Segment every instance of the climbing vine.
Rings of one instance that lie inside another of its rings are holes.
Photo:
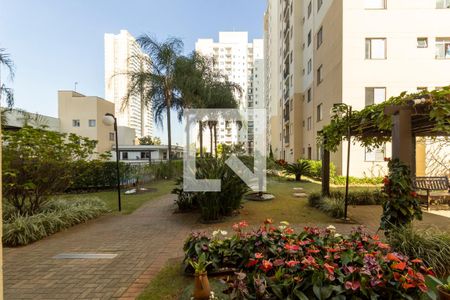
[[[325,126],[318,136],[318,143],[331,152],[335,152],[343,139],[347,134],[347,129],[350,125],[354,142],[359,142],[362,146],[370,148],[377,147],[390,140],[391,136],[373,135],[364,135],[364,130],[370,127],[381,133],[384,131],[390,131],[392,127],[392,117],[384,112],[385,107],[393,105],[410,105],[416,110],[420,108],[421,113],[428,113],[430,121],[435,123],[434,131],[439,132],[450,132],[450,85],[441,89],[408,94],[404,92],[397,97],[393,97],[382,103],[368,106],[360,111],[354,111],[348,116],[348,108],[346,104],[341,104],[333,107],[331,121],[329,125]]]

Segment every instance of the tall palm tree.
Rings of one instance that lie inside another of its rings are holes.
[[[145,60],[149,67],[127,73],[129,80],[129,89],[125,97],[122,105],[128,105],[131,95],[140,95],[142,105],[152,105],[155,123],[163,126],[163,117],[166,116],[166,121],[168,141],[168,158],[170,162],[172,154],[171,123],[171,109],[180,110],[182,103],[181,96],[177,88],[175,80],[175,71],[176,63],[180,56],[183,49],[183,43],[180,39],[174,38],[167,38],[164,42],[160,42],[146,34],[142,34],[137,40],[143,52],[148,55],[148,58],[140,58]]]
[[[8,70],[10,79],[13,80],[15,72],[14,64],[8,53],[6,53],[4,48],[0,48],[0,104],[1,106],[3,94],[6,98],[6,105],[9,110],[14,104],[14,96],[13,89],[8,87],[2,82],[1,73],[1,68],[4,67]],[[5,113],[7,109],[1,108],[1,125],[4,126],[7,122],[6,118]]]

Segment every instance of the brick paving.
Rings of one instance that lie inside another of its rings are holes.
[[[169,258],[182,257],[182,245],[187,235],[192,229],[209,230],[220,227],[229,230],[233,220],[213,225],[202,225],[197,223],[198,215],[192,214],[174,214],[173,195],[167,195],[156,200],[150,201],[130,215],[109,215],[69,229],[24,247],[4,249],[4,299],[135,299],[150,281],[161,269]],[[359,224],[365,224],[370,232],[375,232],[378,227],[381,208],[376,206],[349,207],[349,216]],[[113,259],[53,259],[55,255],[68,252],[87,253],[112,253],[119,254]],[[445,230],[450,230],[450,219],[441,216],[424,213],[424,221],[419,223],[423,226],[433,225]],[[343,224],[336,221],[334,224],[339,232],[348,233],[355,224]],[[308,225],[326,226],[330,224],[293,224],[296,229]]]

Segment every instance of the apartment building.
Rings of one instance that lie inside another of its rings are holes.
[[[302,63],[294,67],[294,95],[298,92],[300,96],[300,108],[295,112],[295,97],[294,102],[295,117],[301,120],[301,127],[293,126],[293,135],[300,138],[300,157],[311,159],[321,159],[321,150],[317,143],[317,133],[330,122],[331,109],[335,103],[345,103],[352,106],[353,110],[360,110],[367,105],[384,101],[390,97],[398,95],[403,91],[412,92],[425,88],[432,89],[450,84],[448,73],[450,69],[450,3],[445,0],[313,0],[269,0],[268,7],[278,5],[278,17],[281,23],[285,14],[285,8],[292,6],[294,15],[296,11],[295,5],[300,5],[300,23],[293,23],[295,36],[301,36],[301,41],[294,42],[294,59],[300,55]],[[371,151],[358,145],[351,145],[351,174],[355,176],[377,176],[385,172],[386,164],[383,158],[390,155],[390,145],[386,144],[382,148]],[[335,165],[339,174],[346,165],[346,144],[330,156]],[[284,78],[286,72],[285,61],[279,61],[279,76]],[[273,154],[291,161],[297,157],[287,156],[286,152]],[[295,81],[295,75],[300,65],[300,82]],[[301,34],[295,34],[296,25]],[[285,23],[278,26],[286,29]],[[282,147],[281,142],[274,147]],[[272,106],[275,99],[270,98]],[[282,130],[286,135],[286,126]],[[284,106],[283,113],[287,112]]]
[[[106,126],[102,121],[105,114],[114,112],[114,104],[111,102],[96,96],[88,96],[72,91],[58,91],[58,107],[59,131],[63,133],[72,133],[98,141],[96,151],[100,153],[112,150],[112,146],[115,145],[115,134],[113,126]],[[119,145],[134,145],[135,131],[128,127],[119,126],[118,131]]]
[[[104,35],[105,53],[105,99],[112,101],[115,105],[115,115],[120,126],[125,126],[135,129],[137,139],[144,136],[153,136],[154,123],[151,105],[144,106],[140,95],[135,94],[130,97],[128,105],[124,106],[124,99],[129,89],[129,73],[134,72],[145,71],[149,69],[148,58],[141,50],[134,37],[127,30],[121,30],[119,34],[112,34],[108,33]]]
[[[214,67],[227,76],[230,81],[239,85],[242,90],[242,94],[236,94],[239,104],[239,109],[245,109],[259,106],[264,103],[264,47],[262,39],[254,39],[250,44],[247,32],[219,32],[219,39],[217,43],[212,39],[198,39],[195,46],[196,51],[203,55],[214,58],[215,63]],[[253,151],[253,125],[251,120],[239,129],[238,124],[226,122],[220,119],[218,130],[218,143],[233,144],[245,141],[246,147],[249,152]],[[204,137],[208,140],[208,132],[206,132]]]

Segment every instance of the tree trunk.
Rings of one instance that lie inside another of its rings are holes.
[[[295,179],[296,181],[300,181],[301,179],[301,174],[295,174]]]
[[[168,151],[167,156],[169,163],[171,160],[172,145],[171,140],[171,121],[170,123],[171,118],[170,99],[168,99],[168,104],[166,110],[167,108],[167,120],[168,138]]]
[[[141,86],[140,98],[141,110],[141,137],[143,137],[145,136],[144,132],[145,126],[145,105],[143,97],[143,91]]]
[[[203,157],[203,125],[202,121],[199,121],[199,134],[200,150],[200,157],[204,158]]]
[[[209,125],[210,137],[210,156],[213,157],[213,127],[214,125],[210,123]]]
[[[214,123],[214,149],[216,159],[218,157],[217,148],[217,123],[218,122]]]

